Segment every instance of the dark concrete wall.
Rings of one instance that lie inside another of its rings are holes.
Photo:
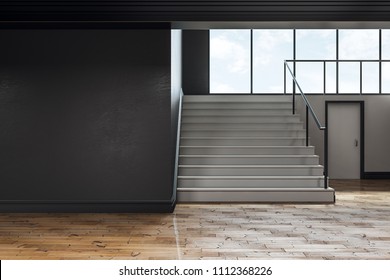
[[[172,203],[173,192],[171,114],[171,62],[170,58],[171,30],[64,30],[0,30],[0,109],[0,209],[4,211],[25,209],[31,203],[35,205],[32,210],[69,211],[145,211],[149,210],[166,211]]]
[[[183,30],[183,86],[184,94],[189,95],[209,94],[209,30]]]

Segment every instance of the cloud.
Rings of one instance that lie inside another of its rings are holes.
[[[238,92],[237,90],[230,85],[228,85],[228,84],[216,81],[212,81],[210,85],[210,92],[213,93],[233,93]]]
[[[339,59],[379,59],[379,30],[339,30]]]
[[[225,31],[210,31],[215,34],[212,34],[210,44],[210,56],[212,60],[216,59],[224,61],[227,70],[232,73],[245,73],[249,72],[250,58],[249,52],[250,46],[249,47],[250,40],[248,35],[248,40],[239,40],[241,39],[238,35],[245,36],[244,34],[240,34],[239,35],[240,31],[230,30],[232,31],[227,30]]]
[[[282,64],[284,59],[292,59],[292,47],[293,41],[292,30],[254,30],[254,64],[257,65],[263,65],[263,66],[276,63]],[[286,56],[286,45],[290,50],[290,54]]]
[[[323,38],[335,37],[335,30],[329,29],[317,29],[313,30],[303,29],[300,29],[296,30],[296,38],[297,40],[302,39],[308,36],[317,36]]]
[[[254,30],[254,36],[256,41],[255,43],[255,47],[263,50],[267,50],[272,51],[274,47],[279,45],[282,44],[288,43],[292,44],[293,43],[292,30]]]
[[[336,59],[336,30],[296,30],[296,37],[297,59]]]

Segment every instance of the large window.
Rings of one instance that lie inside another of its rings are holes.
[[[251,62],[250,57],[250,45],[251,41],[250,30],[210,30],[210,93],[249,93],[251,86],[251,73],[250,66]]]
[[[210,93],[254,93],[258,94],[277,93],[284,93],[284,60],[295,60],[289,63],[303,91],[309,94],[367,94],[390,93],[390,30],[368,29],[291,29],[287,30],[267,29],[257,30],[210,30]],[[291,93],[293,88],[291,77],[287,70],[286,93]]]

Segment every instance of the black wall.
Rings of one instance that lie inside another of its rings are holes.
[[[116,30],[3,30],[0,34],[0,120],[0,211],[172,211],[173,186],[172,145],[171,122],[171,90],[170,29]]]
[[[134,1],[130,0],[114,1],[83,1],[59,0],[55,1],[13,0],[13,1],[0,1],[0,18],[5,21],[10,20],[89,20],[164,21],[271,21],[275,20],[282,21],[376,21],[388,21],[390,13],[390,3],[386,1],[353,1],[349,0],[339,1],[328,1],[316,0],[312,1],[284,0],[223,1],[219,0],[203,1],[191,1],[187,0],[177,1],[160,0],[148,1]]]
[[[209,30],[183,30],[183,59],[183,86],[184,94],[193,95],[209,94]]]

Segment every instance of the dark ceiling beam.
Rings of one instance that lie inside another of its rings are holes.
[[[286,1],[275,0],[271,1],[229,1],[215,0],[207,1],[203,0],[197,1],[184,0],[180,1],[167,1],[163,0],[145,1],[131,1],[127,0],[119,1],[32,1],[14,1],[0,1],[0,21],[28,20],[37,21],[41,20],[60,21],[80,20],[85,21],[154,21],[158,22],[165,21],[286,21],[388,21],[390,17],[390,1],[296,1],[292,0]]]

